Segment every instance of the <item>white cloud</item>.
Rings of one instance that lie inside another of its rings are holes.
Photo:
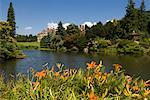
[[[57,29],[58,25],[57,23],[52,23],[54,22],[50,23],[47,24],[49,29],[53,29],[51,28],[56,29]],[[64,23],[63,26],[66,30],[67,28],[67,26],[71,24],[69,23]]]
[[[25,30],[32,30],[32,27],[25,27]]]
[[[57,29],[58,25],[57,23],[49,23],[47,24],[49,29],[54,28],[52,29]]]
[[[48,23],[47,26],[47,28],[52,29],[57,29],[58,25],[58,23],[51,22],[53,23]],[[81,25],[86,25],[90,27],[93,27],[91,26],[98,24],[95,22],[85,22]],[[70,23],[64,23],[63,26],[66,30],[68,28],[66,27],[70,25]]]
[[[62,25],[64,26],[63,27],[66,29],[68,28],[66,27],[70,25],[70,23],[66,23]]]
[[[93,27],[91,26],[98,24],[96,22],[92,23],[93,22],[85,22],[81,25],[87,25],[89,27]]]

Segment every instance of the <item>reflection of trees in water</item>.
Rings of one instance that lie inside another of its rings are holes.
[[[5,79],[9,79],[10,77],[10,75],[15,75],[16,73],[16,65],[18,60],[12,59],[14,60],[9,60],[1,62],[0,63],[0,74],[2,74],[3,75]]]
[[[28,56],[28,57],[22,60],[12,60],[1,62],[0,60],[0,74],[3,73],[4,73],[5,77],[8,79],[10,74],[16,74],[16,72],[21,72],[26,73],[30,66],[32,66],[35,70],[39,70],[38,71],[42,69],[42,65],[46,63],[49,63],[50,67],[53,65],[55,65],[57,63],[63,63],[68,68],[78,68],[80,67],[85,68],[87,62],[96,61],[98,64],[101,59],[103,62],[104,66],[106,66],[106,71],[110,71],[108,70],[112,69],[112,65],[116,63],[121,64],[126,73],[132,75],[140,76],[144,79],[149,79],[150,73],[149,74],[150,68],[150,57],[148,56],[135,57],[131,56],[125,56],[107,55],[95,53],[86,54],[80,53],[71,53],[67,52],[67,53],[56,52],[42,51],[35,50],[33,51],[26,51],[26,53]]]

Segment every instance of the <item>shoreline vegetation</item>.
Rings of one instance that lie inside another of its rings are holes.
[[[102,42],[98,43],[96,40],[97,44],[94,44],[94,46],[90,48],[84,48],[81,52],[78,48],[72,49],[74,48],[68,49],[65,48],[65,47],[58,49],[42,48],[40,47],[40,43],[36,42],[17,42],[17,44],[19,48],[19,49],[24,50],[44,50],[54,52],[79,52],[89,53],[93,52],[106,54],[107,56],[107,54],[114,55],[120,54],[123,55],[150,55],[150,50],[149,43],[136,41],[122,40],[118,40],[118,42],[117,43],[112,45],[111,41],[109,40],[104,40],[102,39],[103,42],[108,41],[109,41],[109,43],[105,42],[107,43],[100,43]],[[98,46],[101,46],[101,47],[102,48],[98,48]],[[86,49],[87,49],[87,52],[83,50]],[[134,48],[134,45],[138,45],[136,46]],[[128,44],[128,46],[124,46],[126,45]],[[105,46],[102,46],[103,45],[105,44]],[[127,43],[124,43],[125,42]]]
[[[135,78],[131,76],[125,74],[123,70],[121,70],[122,66],[118,64],[112,64],[113,68],[111,71],[107,72],[105,70],[105,66],[102,65],[102,60],[98,65],[95,61],[91,61],[93,62],[87,63],[87,68],[83,70],[84,69],[65,69],[63,64],[57,63],[55,66],[49,67],[48,64],[44,65],[43,69],[39,72],[38,72],[31,68],[28,72],[28,75],[21,74],[15,75],[17,76],[12,76],[11,80],[5,83],[2,75],[0,78],[0,99],[11,99],[15,100],[22,99],[30,100],[30,99],[34,100],[38,99],[51,100],[82,100],[80,99],[89,100],[110,100],[114,99],[119,100],[149,100],[150,98],[150,80],[146,81],[143,80],[139,78]]]

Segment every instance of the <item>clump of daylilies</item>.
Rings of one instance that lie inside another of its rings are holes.
[[[1,80],[0,85],[0,99],[15,99],[13,100],[23,99],[27,100],[29,99],[38,100],[36,99],[45,100],[98,100],[105,100],[110,99],[122,100],[126,99],[127,100],[149,100],[150,98],[150,80],[146,81],[143,80],[138,78],[133,78],[132,76],[126,75],[125,75],[123,70],[121,70],[122,66],[118,64],[113,64],[113,68],[110,72],[106,72],[105,70],[105,66],[102,65],[102,60],[98,65],[95,61],[91,61],[93,62],[87,63],[86,69],[64,69],[64,64],[57,63],[56,66],[53,66],[49,68],[47,64],[40,72],[36,72],[35,70],[31,68],[28,74],[28,76],[20,75],[19,76],[18,80],[12,81],[6,84]]]

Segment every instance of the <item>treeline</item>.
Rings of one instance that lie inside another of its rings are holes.
[[[17,34],[16,37],[17,42],[37,42],[37,36],[33,36],[32,34],[26,35],[21,35]]]
[[[147,47],[147,49],[150,43],[150,11],[146,11],[145,7],[145,3],[144,0],[142,0],[141,5],[138,9],[137,7],[136,9],[134,0],[129,0],[126,9],[126,13],[124,17],[120,20],[116,20],[116,19],[109,21],[108,22],[104,24],[100,22],[99,22],[91,27],[86,26],[85,24],[85,30],[81,31],[77,25],[73,24],[69,25],[65,31],[64,27],[62,26],[62,22],[59,22],[58,27],[56,34],[51,33],[47,36],[42,39],[41,43],[41,47],[53,49],[58,50],[82,50],[82,51],[86,48],[89,50],[93,51],[97,51],[102,48],[106,48],[111,46],[111,50],[113,48],[118,48],[117,51],[120,52],[130,53],[142,51],[141,49],[141,45],[139,44],[146,43]],[[139,42],[134,43],[134,35],[139,38],[136,38]]]

